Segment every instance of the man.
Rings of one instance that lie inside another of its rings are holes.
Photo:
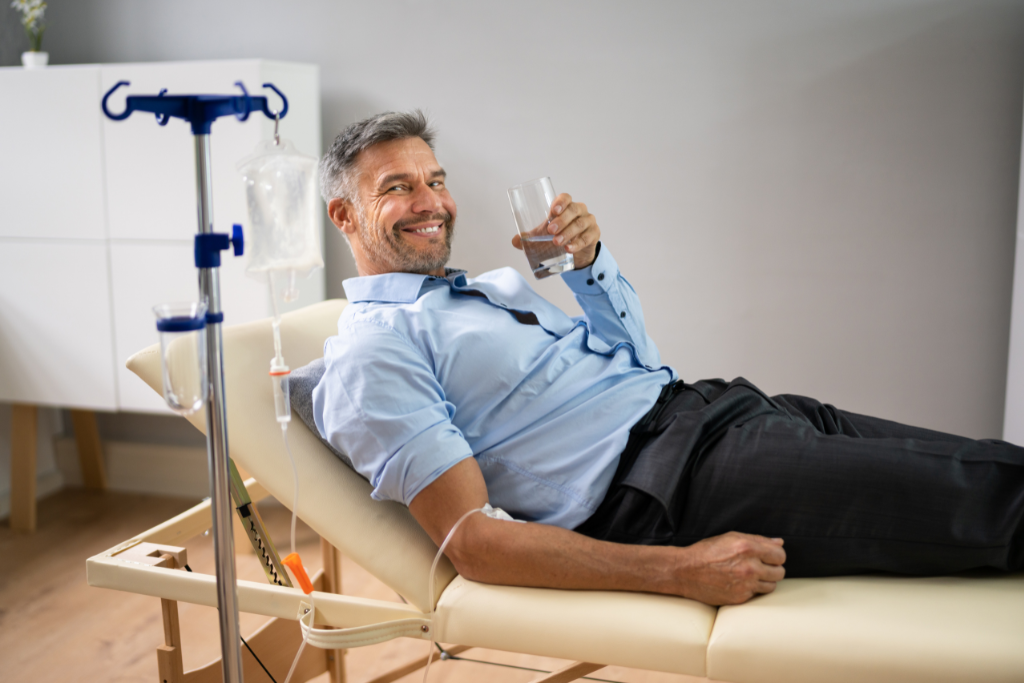
[[[420,113],[382,114],[354,124],[339,135],[321,163],[321,186],[331,220],[349,241],[360,277],[344,282],[350,303],[339,321],[339,335],[325,343],[326,373],[313,394],[316,427],[374,486],[373,497],[401,501],[439,546],[464,513],[490,503],[531,524],[517,524],[481,515],[468,516],[445,550],[461,575],[482,582],[545,587],[647,591],[686,596],[714,605],[739,603],[769,591],[789,572],[804,576],[879,570],[929,574],[989,565],[1011,571],[1024,566],[1024,449],[999,442],[980,442],[848,413],[800,396],[768,397],[744,380],[681,383],[645,332],[639,299],[600,240],[600,227],[585,205],[562,193],[553,203],[548,230],[575,258],[576,270],[562,275],[586,314],[575,321],[537,295],[514,270],[506,268],[472,279],[447,267],[457,210],[432,149],[433,134]]]

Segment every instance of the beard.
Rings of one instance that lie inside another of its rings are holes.
[[[385,272],[404,272],[420,274],[427,274],[444,267],[450,258],[454,229],[454,219],[450,213],[444,212],[435,213],[429,216],[406,219],[396,222],[390,229],[379,223],[371,225],[363,207],[359,207],[359,222],[360,240],[368,258]],[[425,242],[421,248],[414,247],[403,235],[402,229],[407,226],[434,220],[442,222],[440,228],[443,232],[442,239]]]

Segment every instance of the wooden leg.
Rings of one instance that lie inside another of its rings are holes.
[[[158,667],[161,683],[184,683],[184,675],[177,602],[161,598],[161,604],[165,644],[157,648]],[[177,565],[173,556],[165,554],[160,557],[161,562],[158,566],[173,568]]]
[[[321,548],[323,568],[323,577],[324,591],[342,595],[341,555],[337,548],[321,537]],[[332,683],[346,683],[345,650],[327,650],[328,669]]]
[[[531,683],[567,683],[578,679],[605,667],[605,665],[595,664],[583,662],[575,662],[549,674],[544,675],[531,681]]]
[[[246,647],[242,648],[243,680],[261,682],[268,680],[264,665],[278,683],[283,683],[302,641],[302,634],[297,621],[274,618],[245,639],[261,662],[262,667]],[[321,675],[327,670],[327,660],[323,651],[312,646],[306,646],[292,677],[292,683],[304,682]],[[184,683],[224,683],[220,657],[206,665],[188,672],[184,675]]]
[[[107,485],[103,456],[103,451],[95,414],[92,410],[70,410],[82,473],[84,486],[91,489],[104,490]]]
[[[16,405],[12,406],[11,450],[11,497],[10,526],[15,532],[32,533],[36,528],[37,424],[37,407],[33,405]]]

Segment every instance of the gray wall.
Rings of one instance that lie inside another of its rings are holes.
[[[525,259],[507,245],[514,230],[504,188],[543,174],[587,204],[599,219],[608,246],[643,299],[650,329],[666,360],[686,378],[744,375],[770,392],[806,393],[847,408],[973,436],[999,436],[1001,429],[1012,273],[1024,75],[1024,1],[846,0],[494,3],[417,0],[387,2],[51,0],[44,47],[56,63],[267,57],[321,65],[325,146],[346,123],[383,109],[425,108],[440,127],[439,155],[460,208],[454,263],[476,272],[509,264],[525,272]],[[344,243],[329,234],[328,292],[341,297],[341,280],[355,274]],[[14,64],[20,49],[11,10],[5,10],[0,60]],[[537,284],[538,290],[572,312],[576,307],[557,278]]]

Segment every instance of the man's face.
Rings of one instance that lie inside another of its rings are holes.
[[[414,137],[377,144],[361,152],[355,161],[358,174],[358,200],[352,217],[356,230],[347,231],[361,275],[401,272],[444,275],[444,267],[449,258],[457,208],[445,185],[445,173],[427,144],[420,138]]]

